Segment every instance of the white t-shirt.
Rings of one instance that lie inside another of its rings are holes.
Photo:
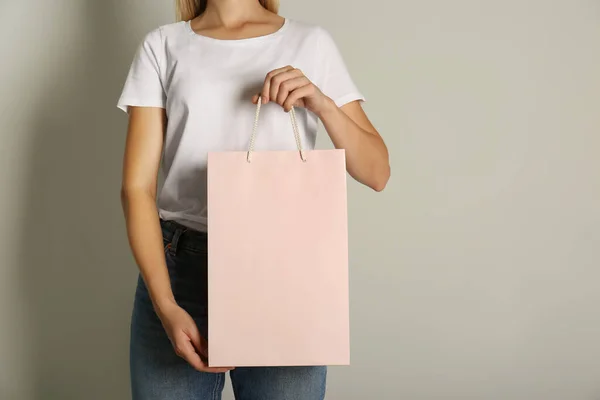
[[[128,75],[117,107],[127,112],[129,106],[165,107],[168,118],[162,164],[164,183],[158,198],[159,215],[163,219],[176,221],[190,228],[202,231],[207,231],[207,184],[206,179],[207,155],[208,151],[243,151],[248,149],[255,111],[251,96],[261,91],[266,74],[271,70],[289,65],[302,70],[307,77],[339,106],[355,100],[365,100],[354,84],[330,33],[319,27],[287,19],[279,30],[269,35],[239,40],[221,40],[195,34],[188,22],[178,22],[162,26],[148,33],[139,47]],[[276,103],[269,103],[262,108],[255,145],[255,150],[294,150],[296,146],[288,114]],[[317,116],[305,109],[296,109],[303,146],[308,149],[314,148],[318,123]]]

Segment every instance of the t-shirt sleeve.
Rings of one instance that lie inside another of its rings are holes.
[[[162,81],[162,70],[161,66],[164,54],[164,48],[162,44],[162,35],[159,28],[147,33],[140,45],[139,45],[131,65],[121,94],[116,107],[128,113],[128,106],[135,106],[156,107],[165,108],[166,104],[166,95]]]
[[[319,56],[323,61],[323,69],[319,87],[323,93],[332,99],[339,108],[348,103],[356,100],[365,101],[364,97],[355,84],[350,74],[342,56],[331,34],[326,30],[321,28],[319,38]]]

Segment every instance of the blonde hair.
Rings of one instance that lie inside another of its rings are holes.
[[[180,21],[188,21],[196,17],[204,12],[206,8],[208,0],[176,0],[177,20]],[[279,0],[258,0],[261,5],[266,9],[274,13],[278,13],[279,5]]]

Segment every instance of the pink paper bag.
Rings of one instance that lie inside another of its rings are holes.
[[[349,317],[347,211],[345,155],[344,150],[302,150],[294,110],[290,114],[299,151],[253,151],[256,123],[247,152],[213,152],[208,155],[208,349],[210,366],[262,366],[349,365]],[[255,118],[257,122],[260,109],[260,100]]]

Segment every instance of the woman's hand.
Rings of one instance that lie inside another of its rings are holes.
[[[208,367],[207,362],[208,357],[206,340],[201,336],[195,322],[187,312],[174,302],[166,305],[160,308],[159,317],[163,325],[177,355],[183,358],[193,367],[198,371],[214,373],[220,373],[232,370],[234,368],[222,367],[218,368]]]
[[[319,116],[334,104],[332,101],[298,69],[291,66],[287,66],[272,71],[267,74],[261,94],[263,104],[272,101],[282,106],[287,113],[293,106],[306,108]],[[259,96],[257,93],[252,99],[255,104],[258,100]]]
[[[291,66],[287,66],[267,73],[261,93],[254,96],[252,100],[256,104],[260,95],[263,105],[270,101],[275,102],[282,106],[286,112],[290,110],[292,106],[303,107],[313,112],[322,122],[336,149],[345,149],[347,170],[353,178],[377,191],[384,190],[390,176],[389,156],[387,148],[381,137],[366,115],[359,101],[353,101],[339,107],[304,75],[301,71]]]

